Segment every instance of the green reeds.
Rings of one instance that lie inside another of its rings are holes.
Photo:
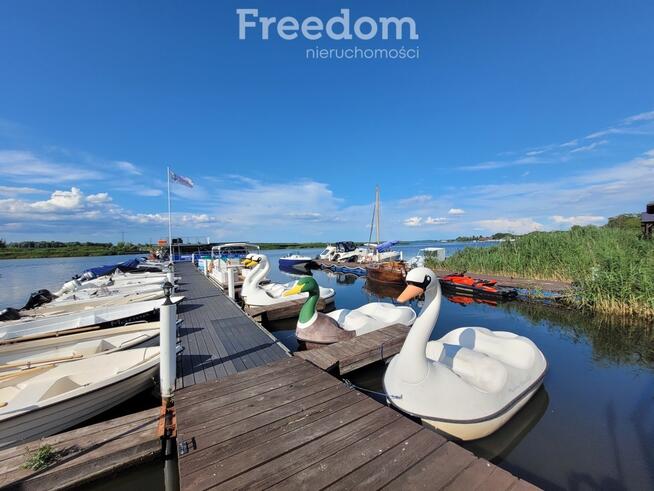
[[[535,232],[492,247],[468,247],[458,252],[439,265],[434,266],[454,271],[464,271],[505,275],[535,279],[571,281],[574,286],[564,300],[574,306],[606,314],[633,315],[654,318],[654,241],[642,240],[633,229],[600,228],[590,227],[574,227],[568,232]]]

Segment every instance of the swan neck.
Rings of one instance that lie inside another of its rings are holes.
[[[401,371],[401,376],[404,381],[408,383],[418,383],[426,377],[429,369],[429,363],[426,356],[426,347],[438,319],[441,301],[441,291],[440,284],[437,283],[437,287],[426,292],[423,306],[418,317],[411,328],[400,352],[398,362],[398,367]]]

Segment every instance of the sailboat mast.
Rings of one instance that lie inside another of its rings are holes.
[[[380,243],[380,190],[378,184],[376,187],[376,202],[375,206],[376,212],[376,242],[378,246]]]

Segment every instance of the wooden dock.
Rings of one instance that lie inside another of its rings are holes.
[[[0,451],[0,487],[18,489],[59,489],[88,482],[121,469],[140,464],[160,456],[162,444],[157,432],[160,411],[158,407],[144,411],[69,431],[53,436]],[[54,463],[40,471],[29,470],[23,467],[30,455],[42,445],[51,445],[55,456]]]
[[[290,355],[280,342],[245,314],[242,309],[190,263],[178,263],[175,270],[182,278],[179,290],[186,298],[178,310],[178,317],[184,321],[178,333],[180,341],[184,350],[178,358],[177,377],[177,389],[222,378],[258,366],[289,357]]]
[[[408,326],[397,324],[344,341],[326,346],[322,348],[295,352],[294,356],[304,359],[321,369],[340,376],[380,361],[386,360],[399,353],[409,330]]]
[[[530,484],[517,478],[409,419],[344,384],[337,379],[302,359],[294,357],[218,380],[179,391],[176,396],[180,481],[182,489],[261,489],[274,486],[279,489],[474,489],[534,489]]]

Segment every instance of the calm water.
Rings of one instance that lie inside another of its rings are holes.
[[[431,338],[435,340],[454,328],[465,326],[483,326],[491,329],[512,331],[531,338],[545,354],[550,366],[542,389],[504,428],[487,438],[465,445],[469,450],[546,489],[654,489],[654,337],[643,334],[650,327],[616,323],[546,306],[514,302],[497,306],[474,304],[463,306],[444,299],[439,320]],[[316,271],[314,275],[321,286],[336,288],[336,308],[354,308],[371,301],[391,301],[398,291],[381,291],[368,285],[365,279]],[[373,390],[382,391],[383,364],[347,376],[353,383]],[[294,321],[283,321],[269,326],[275,335],[293,350],[297,347],[294,336]],[[286,282],[294,278],[275,270],[270,279]],[[273,251],[268,254],[273,265],[284,252]],[[405,256],[415,251],[407,246]]]
[[[88,268],[109,264],[114,264],[131,258],[144,256],[139,255],[84,257],[0,260],[0,280],[2,284],[0,291],[0,310],[7,307],[13,307],[18,308],[23,306],[32,292],[43,288],[55,291],[73,276]]]
[[[497,330],[508,330],[531,338],[548,358],[549,368],[543,387],[525,407],[501,430],[485,439],[465,444],[467,448],[518,475],[548,489],[654,489],[654,336],[645,335],[648,326],[621,324],[544,306],[514,302],[497,306],[478,304],[462,306],[444,299],[439,320],[431,338],[437,339],[453,328],[464,326],[482,326]],[[0,306],[22,305],[31,291],[43,287],[53,289],[83,269],[120,260],[115,256],[106,258],[41,259],[0,262],[0,271],[4,285]],[[380,290],[367,285],[365,279],[317,271],[313,274],[321,285],[336,289],[336,308],[355,308],[371,301],[390,301],[399,292]],[[139,489],[145,481],[159,489],[163,481],[160,464],[152,464],[122,480],[123,489]],[[347,376],[353,383],[374,390],[380,390],[384,369],[382,364]],[[292,349],[297,347],[294,336],[294,320],[268,326],[279,339]],[[265,251],[273,267],[270,276],[273,281],[288,282],[296,278],[277,269],[278,258],[290,251]],[[414,255],[418,248],[441,244],[425,243],[402,248],[406,257]],[[449,254],[463,245],[445,244]],[[319,249],[300,251],[314,256]],[[136,400],[134,407],[144,404],[143,400]]]

